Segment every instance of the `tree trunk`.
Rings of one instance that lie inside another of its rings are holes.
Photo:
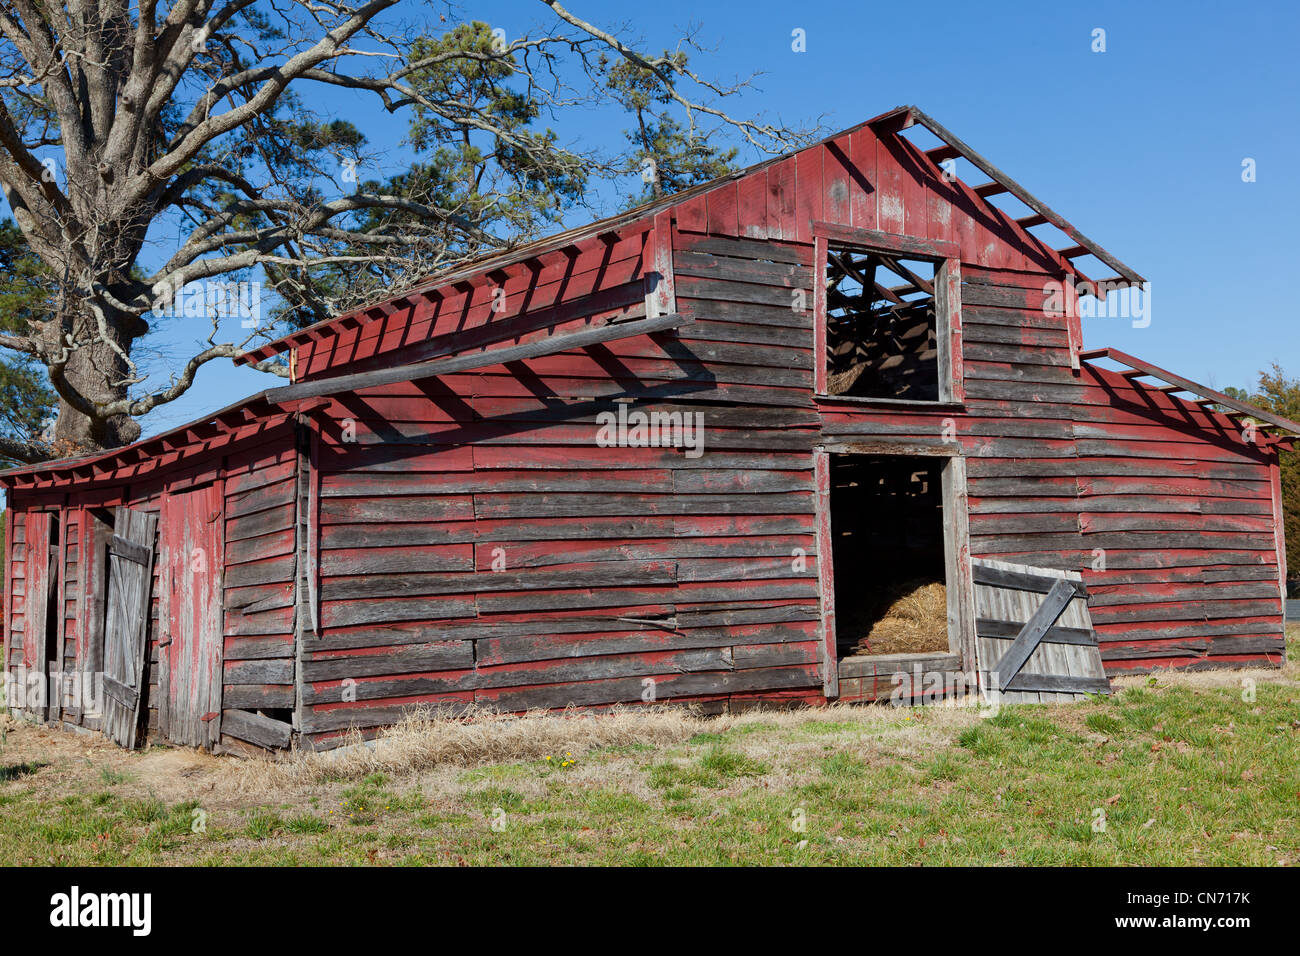
[[[65,375],[70,385],[89,401],[101,406],[127,398],[129,370],[126,362],[109,343],[98,341],[73,351],[65,368]],[[85,414],[60,397],[54,436],[56,444],[74,454],[90,453],[123,446],[136,440],[141,435],[141,425],[129,415],[95,416]],[[143,322],[134,315],[109,316],[108,327],[118,346],[129,354],[134,335],[142,331]],[[94,318],[79,317],[77,323],[80,328],[94,328]]]

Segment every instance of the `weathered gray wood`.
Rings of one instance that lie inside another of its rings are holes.
[[[1006,690],[1010,682],[1018,673],[1050,627],[1054,624],[1074,595],[1074,589],[1071,582],[1061,580],[1054,584],[1038,609],[1022,629],[1010,647],[995,666],[1001,690]]]
[[[110,538],[108,545],[108,551],[110,555],[117,556],[142,565],[151,565],[153,557],[152,548],[139,545],[114,533]]]
[[[962,670],[962,659],[960,655],[940,652],[928,654],[903,654],[848,657],[840,659],[838,668],[840,678],[871,677],[887,679],[895,674],[911,674],[919,669],[922,673],[931,672],[954,673]]]
[[[1047,573],[1024,571],[1011,571],[976,564],[972,569],[974,583],[1047,594],[1064,579]],[[1088,592],[1082,581],[1067,582],[1072,586],[1076,596],[1087,597]]]
[[[1097,636],[1090,630],[1057,626],[1052,626],[1044,635],[1039,643],[1054,643],[1087,646],[1096,645]],[[977,635],[982,638],[991,638],[1014,640],[1023,628],[1024,624],[981,618],[976,621]]]
[[[251,659],[227,662],[224,668],[223,682],[230,684],[293,684],[294,663],[293,659]]]
[[[848,441],[823,441],[818,445],[827,452],[837,454],[920,456],[954,457],[962,454],[961,444],[940,439],[929,439],[919,438],[903,439],[882,438]]]
[[[104,712],[101,719],[101,729],[106,736],[128,749],[135,749],[140,723],[140,698],[143,692],[147,647],[147,629],[152,579],[153,550],[156,538],[157,516],[119,506],[116,510],[114,533],[107,545],[107,587],[104,650]],[[114,542],[133,545],[145,552],[120,547],[115,551]],[[136,558],[141,556],[145,557],[143,564]]]
[[[1084,693],[1109,694],[1110,690],[1109,681],[1103,677],[1099,678],[1041,674],[1022,674],[1011,680],[1002,690],[1080,694]]]
[[[385,649],[384,653],[355,654],[304,660],[302,665],[304,681],[319,681],[370,676],[466,669],[474,668],[475,656],[472,641],[443,641],[426,645],[401,645]]]
[[[225,709],[222,714],[222,730],[224,734],[267,749],[284,749],[289,746],[292,738],[292,728],[290,724],[248,711],[235,709]]]
[[[227,710],[232,709],[252,710],[277,709],[289,710],[295,708],[295,690],[292,686],[269,684],[227,684],[223,689],[223,704]]]
[[[1012,703],[1046,703],[1071,700],[1081,692],[1050,681],[1010,685],[1004,690],[997,684],[990,686],[989,679],[1000,661],[1043,604],[1041,576],[1054,576],[1060,581],[1062,597],[1069,594],[1057,624],[1049,628],[1021,666],[1019,675],[1000,675],[1004,681],[1008,676],[1082,678],[1104,681],[1105,675],[1085,597],[1076,593],[1081,581],[1080,572],[1022,565],[980,558],[972,560],[973,569],[991,569],[1005,574],[985,575],[972,571],[986,582],[996,580],[1003,586],[976,582],[978,667],[984,692],[991,699]],[[1030,591],[1009,586],[1019,582],[1034,586]]]

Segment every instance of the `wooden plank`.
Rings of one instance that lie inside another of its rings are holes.
[[[796,158],[791,156],[777,162],[768,169],[768,228],[770,238],[781,239],[792,242],[799,240],[795,214],[796,191]]]
[[[1097,637],[1092,630],[1054,625],[1042,636],[1041,643],[1055,643],[1085,646],[1093,646],[1097,644]],[[987,618],[977,618],[976,629],[978,636],[983,637],[1013,640],[1018,636],[1025,626],[1023,622],[1000,621]]]
[[[1085,236],[1063,218],[1049,208],[999,169],[923,111],[909,106],[912,117],[926,127],[946,144],[960,151],[963,156],[997,183],[1080,245],[1085,248],[1121,276],[1133,282],[1140,283],[1144,281],[1141,276],[1111,255],[1102,247]]]
[[[242,710],[228,709],[222,713],[222,726],[225,734],[266,749],[285,749],[289,747],[292,737],[292,728],[290,724],[261,715]]]
[[[675,285],[673,241],[673,215],[670,208],[655,215],[652,243],[652,271],[647,274],[647,284],[646,314],[650,319],[677,313]]]
[[[1014,678],[1002,689],[1013,691],[1034,691],[1077,694],[1087,693],[1106,694],[1110,692],[1109,681],[1105,678],[1069,676],[1045,674],[1027,674],[1021,673]]]
[[[968,484],[965,459],[957,455],[948,461],[942,472],[943,520],[945,581],[951,595],[947,603],[947,610],[950,645],[960,652],[963,672],[974,672],[977,665],[976,605],[970,548]]]
[[[46,715],[48,720],[55,721],[61,717],[68,689],[65,685],[66,670],[65,665],[65,647],[66,619],[65,596],[68,579],[67,559],[69,522],[76,513],[65,508],[60,514],[58,542],[51,542],[51,557],[58,569],[57,580],[54,584],[57,618],[53,635],[56,645],[52,672],[47,667],[48,703]]]
[[[919,238],[903,234],[877,230],[861,229],[818,220],[813,225],[814,234],[827,237],[830,241],[848,243],[856,247],[901,255],[932,259],[957,259],[961,255],[957,244],[944,240]]]
[[[976,584],[986,584],[992,586],[1046,594],[1051,592],[1062,580],[1059,576],[1035,571],[1013,571],[981,565],[973,567],[973,579]],[[1068,582],[1077,596],[1088,597],[1088,590],[1082,581]]]
[[[641,319],[573,332],[560,333],[546,339],[517,346],[508,346],[446,359],[344,375],[269,390],[263,394],[267,401],[278,404],[413,380],[419,380],[550,355],[560,352],[678,328],[690,322],[692,317],[677,314]]]
[[[800,242],[813,242],[813,234],[812,223],[822,219],[823,182],[823,161],[824,147],[814,146],[798,151],[793,158],[795,162],[795,238]]]
[[[826,286],[824,271],[828,253],[827,238],[819,234],[814,241],[814,262],[816,269],[812,290],[813,326],[814,335],[813,346],[813,383],[814,393],[819,396],[826,394],[828,385],[829,357],[827,353],[828,329]]]
[[[765,241],[768,237],[768,186],[766,169],[757,169],[738,181],[738,226],[740,236]]]
[[[832,701],[839,696],[839,671],[836,645],[834,572],[831,558],[833,538],[832,533],[830,456],[826,451],[814,451],[814,469],[818,594],[821,609],[819,666],[822,672],[824,697]]]
[[[1143,361],[1119,350],[1108,348],[1099,352],[1085,353],[1085,357],[1096,357],[1104,352],[1106,356],[1129,366],[1133,369],[1195,394],[1216,404],[1233,409],[1300,436],[1300,424],[1249,404],[1232,398],[1220,392]]]
[[[138,545],[115,534],[109,538],[108,551],[110,555],[118,556],[141,565],[151,565],[153,553],[151,548]]]
[[[870,127],[862,126],[852,132],[851,139],[852,164],[849,179],[850,225],[856,228],[869,230],[877,228],[876,204],[877,196],[874,184],[876,180],[876,159],[877,139]]]

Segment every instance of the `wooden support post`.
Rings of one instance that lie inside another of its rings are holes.
[[[830,454],[817,449],[814,454],[816,536],[820,618],[820,659],[823,675],[823,693],[827,700],[839,698],[838,664],[836,646],[834,583],[832,550]]]
[[[648,284],[646,300],[646,315],[652,319],[676,313],[676,306],[672,235],[673,221],[673,210],[669,209],[655,215],[649,258],[651,267],[647,275]]]

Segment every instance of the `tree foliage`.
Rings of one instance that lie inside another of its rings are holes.
[[[49,387],[42,368],[32,358],[19,354],[0,355],[0,436],[20,447],[43,450],[45,443],[45,433],[53,418],[57,397]],[[32,255],[22,234],[11,219],[0,222],[0,334],[21,333],[48,310],[54,284],[47,269],[37,257]]]
[[[1294,422],[1300,421],[1300,379],[1289,378],[1279,363],[1273,362],[1270,368],[1259,373],[1255,392],[1232,388],[1226,389],[1225,394],[1248,402]],[[1300,451],[1284,451],[1279,454],[1283,503],[1283,520],[1286,543],[1286,557],[1289,577],[1293,580],[1300,577]]]
[[[707,137],[693,127],[687,128],[668,111],[672,104],[671,95],[656,72],[622,58],[611,64],[607,58],[603,61],[606,71],[606,87],[635,121],[625,135],[631,146],[630,167],[641,175],[645,188],[630,200],[629,206],[635,206],[719,177],[735,170],[737,147],[719,148],[710,144]],[[686,68],[686,54],[665,52],[663,57]]]

